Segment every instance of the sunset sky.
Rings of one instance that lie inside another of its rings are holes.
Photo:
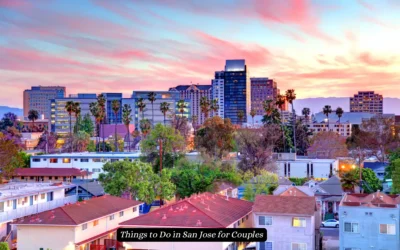
[[[123,92],[127,98],[134,90],[166,90],[171,86],[194,83],[209,84],[216,70],[223,70],[226,59],[245,59],[252,77],[268,77],[276,80],[280,89],[295,88],[298,98],[338,96],[349,96],[360,90],[374,90],[388,97],[400,97],[400,0],[367,1],[347,0],[321,0],[317,1],[295,0],[288,1],[274,0],[202,0],[198,1],[180,0],[116,1],[102,0],[33,0],[29,1],[13,0],[0,0],[0,105],[22,107],[22,91],[33,85],[66,85],[68,94],[83,92],[95,93],[106,92]]]

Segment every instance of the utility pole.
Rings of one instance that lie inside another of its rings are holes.
[[[361,160],[361,152],[360,147],[358,147],[359,159],[359,177],[360,189],[360,193],[363,193],[362,186],[362,175]]]
[[[160,165],[160,177],[161,179],[162,171],[162,160],[163,160],[162,158],[163,152],[162,150],[163,142],[161,138],[158,139],[159,145],[159,149]],[[160,208],[162,205],[162,187],[160,182]]]

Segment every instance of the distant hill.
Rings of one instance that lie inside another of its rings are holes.
[[[349,112],[349,97],[330,97],[324,98],[320,97],[318,98],[312,98],[298,99],[294,101],[294,106],[297,114],[301,114],[301,110],[305,107],[309,107],[312,113],[316,113],[321,112],[323,107],[330,104],[333,110],[338,107],[342,107],[345,112]],[[383,105],[383,109],[384,113],[400,115],[400,98],[384,98]]]
[[[2,118],[5,113],[11,112],[16,114],[17,116],[22,117],[23,115],[23,110],[19,108],[15,108],[6,106],[0,106],[0,119]]]

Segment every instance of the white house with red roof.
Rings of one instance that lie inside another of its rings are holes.
[[[76,179],[92,179],[92,173],[87,171],[76,168],[17,168],[12,175],[11,179],[14,181],[23,182],[54,182],[65,181],[71,182]]]
[[[148,228],[150,227],[161,228],[249,228],[253,227],[252,218],[251,216],[253,203],[248,201],[228,197],[216,194],[208,193],[195,195],[175,203],[171,204],[149,213],[121,223],[121,228]],[[220,250],[243,249],[247,243],[229,242],[204,242],[200,243],[192,242],[124,242],[125,249],[147,249],[170,250],[205,250]]]
[[[74,204],[68,205],[34,215],[19,219],[14,223],[17,228],[17,249],[27,249],[78,250],[107,249],[114,246],[116,250],[122,244],[116,241],[116,231],[119,227],[119,223],[135,218],[139,215],[139,205],[143,204],[141,201],[130,200],[108,195],[100,197],[96,198]]]

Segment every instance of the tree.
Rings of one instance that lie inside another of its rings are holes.
[[[153,104],[156,100],[156,94],[155,92],[152,92],[148,93],[148,99],[151,103],[152,107],[152,119],[151,123],[153,128],[154,128],[154,109]]]
[[[285,105],[286,101],[286,97],[285,95],[281,95],[279,94],[276,99],[275,104],[279,109],[280,110],[281,124],[282,135],[282,139],[283,145],[282,143],[283,148],[283,152],[287,151],[286,150],[286,143],[287,139],[286,134],[286,130],[284,124],[284,122],[282,114],[283,106]]]
[[[239,110],[237,113],[238,118],[240,125],[242,123],[245,115],[243,110]]]
[[[28,118],[31,122],[32,120],[32,132],[34,128],[34,123],[39,117],[38,111],[34,110],[29,110],[28,113]]]
[[[209,157],[221,159],[226,153],[230,152],[233,148],[233,139],[234,127],[229,119],[223,119],[218,116],[206,120],[202,127],[197,131],[195,139],[195,144],[203,154],[208,155]]]
[[[371,169],[367,168],[362,168],[362,178],[363,182],[362,189],[367,193],[372,193],[377,191],[378,190],[382,190],[382,186],[380,181],[376,175]],[[350,174],[352,174],[354,179],[360,180],[359,179],[359,174],[360,172],[359,167],[355,169],[350,171]]]
[[[4,116],[0,122],[0,131],[6,130],[10,127],[13,127],[14,124],[10,118],[6,118]]]
[[[21,151],[18,152],[19,156],[18,156],[22,161],[21,160],[21,165],[17,167],[22,168],[30,168],[30,161],[31,155],[26,153],[27,152]]]
[[[247,183],[246,186],[244,196],[245,199],[250,201],[254,201],[255,196],[261,194],[272,194],[273,190],[278,186],[278,178],[277,174],[272,173],[265,170],[262,170],[259,175],[255,176],[252,180]]]
[[[359,185],[359,177],[355,176],[350,170],[350,172],[344,173],[340,181],[341,181],[342,186],[343,190],[351,192],[355,192],[354,191],[355,186]]]
[[[109,162],[104,165],[103,170],[107,173],[101,173],[99,179],[103,186],[106,193],[117,196],[121,196],[125,192],[129,192],[133,198],[144,202],[148,204],[152,203],[158,195],[165,199],[171,199],[175,191],[175,185],[170,182],[170,170],[164,168],[160,176],[154,173],[151,165],[150,164],[137,161],[132,162],[125,160],[126,161]]]
[[[251,109],[250,114],[250,115],[252,118],[252,124],[254,128],[254,118],[256,114],[257,114],[255,109]]]
[[[181,117],[183,117],[183,115],[187,106],[184,100],[179,100],[177,104],[178,109],[181,114]]]
[[[3,120],[6,119],[8,119],[13,124],[12,126],[16,127],[18,119],[18,117],[15,113],[9,112],[5,113],[3,116]]]
[[[210,108],[212,110],[213,114],[214,117],[215,115],[218,111],[219,109],[218,98],[216,98],[212,100]]]
[[[80,121],[81,116],[80,118],[81,111],[80,104],[79,102],[75,102],[74,105],[75,122],[75,133],[77,133],[78,132],[80,128],[79,129],[79,124],[78,117]]]
[[[140,120],[140,129],[142,133],[144,136],[145,138],[146,136],[150,131],[151,129],[151,122],[147,119],[144,119]]]
[[[390,152],[389,155],[388,160],[389,158],[389,164],[385,169],[385,179],[392,179],[392,172],[393,172],[395,167],[394,165],[394,161],[398,159],[400,159],[400,148],[398,148],[395,150]]]
[[[162,102],[160,105],[160,110],[163,114],[164,118],[164,125],[166,125],[166,115],[168,111],[169,113],[170,109],[170,103],[166,102]]]
[[[143,98],[139,98],[137,102],[137,106],[139,110],[139,112],[142,112],[142,119],[144,119],[144,113],[146,106],[146,105]]]
[[[307,151],[309,156],[314,158],[318,158],[335,159],[338,157],[348,157],[349,153],[345,141],[345,139],[335,132],[331,131],[327,132],[325,130],[314,135],[311,140],[311,145]]]
[[[200,103],[201,113],[205,114],[204,115],[205,119],[207,119],[210,111],[211,104],[209,99],[205,96],[204,96],[200,99]]]
[[[47,145],[48,153],[55,153],[57,148],[57,144],[58,136],[54,133],[49,133],[45,134],[46,133],[42,134],[39,140],[38,144],[35,149],[37,150],[41,150],[46,152],[46,143]]]
[[[105,150],[105,146],[104,129],[104,125],[106,117],[106,107],[105,109],[106,103],[106,99],[104,95],[103,94],[99,94],[97,98],[97,103],[99,110],[100,127],[102,140],[104,142],[102,143],[103,149],[103,153]]]
[[[344,110],[340,107],[338,107],[335,112],[339,119],[339,127],[340,125],[341,118],[344,112]]]
[[[296,122],[296,133],[295,131],[296,136],[297,154],[300,155],[305,155],[307,151],[307,150],[310,146],[310,139],[313,134],[314,133],[310,132],[308,127],[301,119],[297,121]],[[289,139],[293,134],[293,129],[292,127],[288,127]]]
[[[110,148],[112,152],[123,152],[124,148],[124,140],[121,136],[117,134],[117,138],[113,137],[109,139],[109,148]]]
[[[89,109],[91,113],[95,119],[96,127],[96,144],[100,143],[99,142],[100,132],[100,126],[102,119],[100,105],[99,107],[98,102],[93,102],[89,104]]]
[[[78,131],[74,136],[73,140],[73,145],[75,145],[75,148],[77,152],[82,152],[87,151],[87,148],[90,142],[90,135],[87,133],[83,131]]]
[[[272,100],[266,100],[263,104],[263,109],[264,107],[265,114],[262,121],[265,124],[279,124],[281,123],[280,114],[276,108]]]
[[[0,250],[10,250],[9,247],[8,243],[6,242],[0,242]]]
[[[392,168],[391,174],[393,183],[392,188],[392,193],[395,194],[399,194],[400,192],[400,158],[396,159],[391,162]]]
[[[96,143],[92,140],[90,140],[88,145],[87,146],[87,151],[90,152],[96,152]]]
[[[198,125],[198,116],[196,115],[192,115],[192,116],[191,118],[194,131],[194,136],[196,133],[196,128]]]
[[[295,128],[296,124],[296,115],[294,109],[294,104],[293,102],[296,98],[295,90],[293,89],[288,89],[285,94],[286,94],[286,100],[291,104],[292,110],[292,124],[293,128]],[[293,142],[295,155],[297,152],[296,133],[296,130],[297,129],[293,129]]]
[[[266,169],[270,171],[276,171],[276,166],[272,159],[272,154],[276,143],[280,138],[280,133],[276,133],[281,129],[278,125],[271,125],[271,126],[254,129],[241,129],[237,131],[236,135],[236,139],[238,150],[240,153],[240,161],[238,165],[239,169],[244,172],[251,171],[255,175],[259,174],[261,170]]]
[[[118,116],[120,109],[121,104],[119,100],[113,100],[111,104],[113,112],[115,117],[114,122],[115,120],[115,127],[114,125],[115,131],[115,147],[117,151],[115,152],[118,152],[117,139],[117,126]]]
[[[124,104],[124,105],[122,109],[122,121],[126,127],[127,129],[128,148],[128,152],[130,152],[130,146],[131,148],[130,141],[130,131],[129,127],[130,123],[132,120],[132,115],[131,117],[132,110],[131,106],[128,104]]]
[[[21,147],[13,141],[8,138],[1,132],[0,133],[0,168],[1,172],[0,181],[1,183],[2,177],[4,177],[9,178],[14,171],[15,168],[19,167],[24,164],[24,161],[20,153],[19,154]]]
[[[70,142],[72,143],[73,140],[72,135],[72,114],[74,113],[75,109],[75,102],[71,101],[67,101],[65,106],[65,110],[66,110],[69,116],[69,120],[70,136]],[[70,152],[73,152],[73,147],[71,144],[70,148]]]
[[[189,125],[188,118],[183,116],[184,117],[180,116],[172,115],[171,123],[171,127],[173,128],[181,134],[181,136],[183,136],[186,141],[189,139],[190,135],[191,129]]]
[[[92,136],[94,133],[94,127],[93,122],[91,118],[89,113],[88,113],[86,114],[85,114],[79,125],[79,130],[83,131]]]
[[[323,108],[323,112],[324,114],[327,118],[328,127],[328,131],[330,131],[329,124],[329,114],[333,113],[332,112],[332,109],[330,105],[325,105]]]
[[[309,118],[311,113],[310,108],[304,107],[302,110],[302,114],[305,118],[306,122],[309,122]]]

